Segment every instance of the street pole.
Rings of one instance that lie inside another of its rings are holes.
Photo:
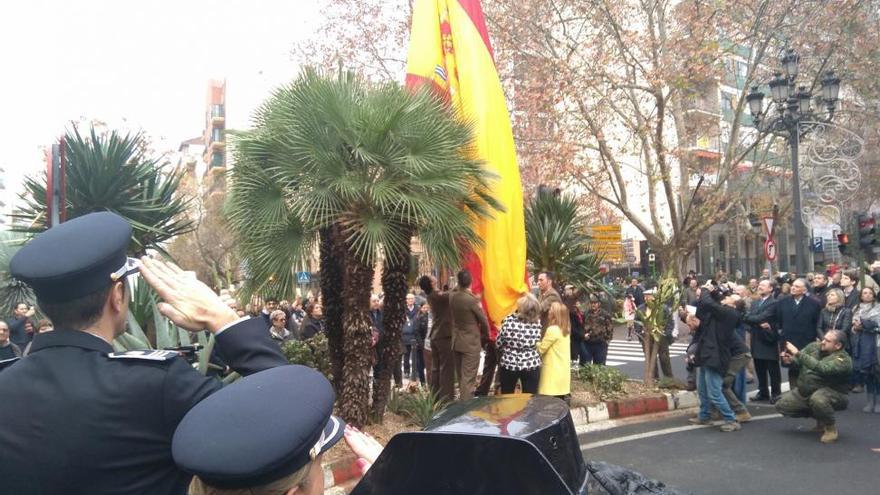
[[[794,122],[792,128],[789,129],[789,140],[791,152],[791,157],[793,177],[793,202],[794,214],[793,218],[794,228],[794,238],[796,261],[795,266],[798,276],[803,277],[807,274],[806,258],[804,250],[805,242],[805,236],[801,204],[801,191],[799,177],[799,151],[798,147],[799,135],[798,123]]]

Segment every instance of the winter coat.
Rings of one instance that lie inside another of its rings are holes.
[[[753,301],[748,312],[743,316],[743,321],[746,325],[747,330],[751,335],[751,352],[754,359],[777,361],[779,352],[778,347],[778,324],[776,314],[778,301],[771,296],[764,300],[760,299]],[[770,328],[766,329],[761,327],[761,323],[769,323]]]
[[[404,345],[412,345],[417,343],[416,330],[416,318],[419,311],[419,306],[413,305],[412,309],[404,307],[405,320],[401,330],[401,340]]]
[[[857,332],[853,332],[851,347],[854,361],[853,365],[855,370],[866,372],[871,370],[880,371],[880,364],[878,364],[878,345],[880,345],[880,303],[876,303],[864,307],[860,304],[856,309],[853,318],[861,321],[862,329]]]
[[[816,326],[821,312],[821,308],[815,299],[804,295],[798,304],[793,297],[780,298],[777,308],[777,315],[781,331],[781,337],[786,341],[790,342],[800,350],[816,340]]]
[[[570,335],[564,335],[559,326],[552,325],[547,328],[544,336],[536,347],[542,358],[542,363],[539,381],[538,393],[544,395],[561,396],[570,394],[571,373],[570,348]]]
[[[827,331],[832,330],[841,330],[845,332],[849,338],[852,324],[852,311],[844,306],[839,306],[833,311],[826,307],[822,309],[817,324],[817,338],[822,338]]]
[[[698,309],[698,316],[701,320],[700,329],[700,339],[698,345],[697,364],[714,370],[722,375],[726,373],[729,366],[731,355],[731,350],[734,346],[734,334],[742,316],[739,311],[731,307],[723,305],[713,299],[708,291],[702,291]]]

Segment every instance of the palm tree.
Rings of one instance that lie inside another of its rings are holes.
[[[4,313],[12,310],[16,304],[23,302],[29,305],[35,305],[36,301],[33,291],[25,284],[13,278],[9,271],[9,264],[13,256],[23,244],[25,240],[22,236],[6,231],[0,231],[0,307]]]
[[[274,276],[282,290],[293,290],[291,270],[320,233],[322,266],[322,292],[328,311],[341,311],[341,329],[328,328],[329,340],[342,371],[337,391],[343,418],[356,425],[365,424],[369,408],[369,368],[371,364],[369,302],[375,263],[382,252],[387,262],[409,257],[411,237],[418,232],[436,264],[457,266],[461,246],[476,242],[473,224],[475,216],[485,216],[497,205],[488,189],[491,178],[473,158],[470,128],[455,119],[443,102],[428,92],[411,93],[395,84],[371,85],[347,72],[333,79],[308,68],[294,83],[278,89],[256,113],[254,130],[239,134],[235,140],[237,163],[231,179],[230,223],[242,242],[242,253],[255,278]],[[390,363],[399,358],[399,324],[385,328],[390,350],[382,358]],[[261,242],[272,231],[294,233],[300,244]],[[386,294],[386,303],[396,307],[395,298],[404,299],[406,286]],[[328,297],[338,297],[341,308],[331,308]]]
[[[599,269],[600,257],[590,251],[590,238],[586,233],[587,222],[580,212],[576,199],[571,194],[555,193],[541,187],[529,203],[524,214],[526,231],[527,257],[535,271],[554,271],[559,284],[571,284],[583,291],[594,291],[602,286]]]
[[[148,156],[148,141],[142,133],[121,135],[116,130],[102,135],[91,125],[88,137],[81,135],[76,125],[66,135],[64,140],[68,162],[66,172],[66,214],[68,219],[98,211],[110,211],[124,217],[133,226],[131,253],[137,255],[144,254],[148,247],[163,251],[161,244],[179,234],[189,232],[194,226],[184,216],[190,200],[177,194],[182,172],[166,173],[160,160]],[[14,230],[31,234],[39,233],[47,228],[46,175],[26,178],[22,205],[13,216],[18,220]]]

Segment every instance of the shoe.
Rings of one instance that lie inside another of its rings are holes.
[[[743,423],[748,422],[752,420],[752,417],[748,410],[744,410],[736,414],[736,419],[739,423]]]
[[[780,400],[781,396],[781,393],[780,395],[776,395],[771,397],[770,400],[770,404],[775,404]]]
[[[770,395],[759,394],[754,397],[754,398],[750,399],[751,401],[756,402],[767,402],[771,400]]]
[[[851,390],[851,393],[862,393],[865,391],[864,386],[865,385],[857,384],[859,385],[854,385]]]
[[[739,422],[735,421],[730,421],[725,423],[719,428],[723,432],[730,432],[737,431],[741,430],[741,426]]]
[[[828,425],[824,427],[824,432],[820,439],[820,442],[825,443],[832,443],[838,439],[838,431],[835,425]]]
[[[712,421],[708,419],[702,419],[699,416],[695,417],[689,418],[688,422],[691,424],[696,425],[711,425]]]
[[[862,410],[863,412],[868,413],[874,413],[877,403],[877,396],[872,394],[868,396],[867,404]]]

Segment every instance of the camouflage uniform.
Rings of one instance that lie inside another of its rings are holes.
[[[611,315],[601,309],[595,312],[589,311],[585,314],[584,321],[584,333],[589,336],[585,339],[587,342],[600,343],[610,343],[613,338],[613,328]]]
[[[824,355],[820,351],[818,342],[810,344],[798,353],[791,363],[801,369],[797,382],[797,388],[785,393],[775,405],[777,411],[784,416],[795,417],[814,417],[820,425],[830,426],[835,424],[834,411],[847,409],[848,401],[849,378],[852,372],[852,361],[844,349]]]

